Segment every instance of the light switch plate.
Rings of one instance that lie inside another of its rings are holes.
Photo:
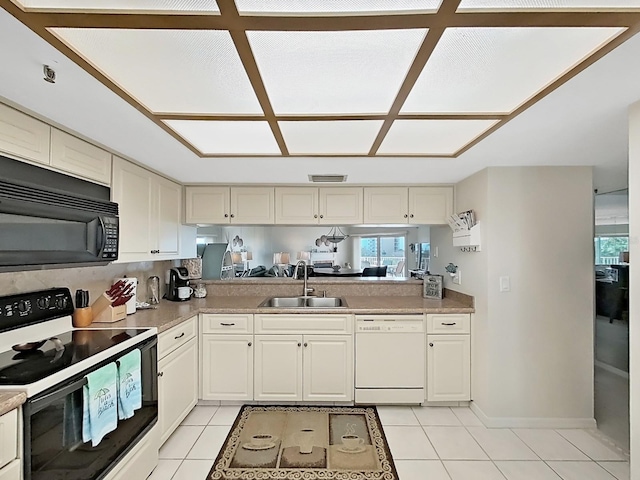
[[[501,276],[499,280],[499,288],[500,292],[508,292],[511,290],[510,287],[510,277],[508,276]]]

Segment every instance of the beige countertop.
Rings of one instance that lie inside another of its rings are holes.
[[[261,308],[257,306],[268,297],[262,296],[208,296],[202,299],[193,298],[185,302],[172,302],[162,299],[157,309],[139,310],[134,314],[128,315],[126,319],[112,323],[92,323],[90,328],[120,328],[157,327],[159,332],[163,332],[200,313],[239,314],[257,314],[277,313],[338,314],[348,313],[357,314],[411,314],[434,313],[473,313],[474,309],[470,304],[457,298],[444,298],[440,300],[425,299],[418,296],[343,296],[348,307],[331,309],[321,308]]]
[[[18,407],[23,404],[26,400],[26,394],[23,392],[2,392],[0,395],[0,415],[3,415],[8,412]]]

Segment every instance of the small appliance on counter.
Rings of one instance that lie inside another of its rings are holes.
[[[189,273],[186,267],[174,267],[167,271],[166,284],[166,288],[165,299],[172,301],[185,301],[190,299],[193,290],[189,285]]]

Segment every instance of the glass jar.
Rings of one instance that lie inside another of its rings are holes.
[[[197,298],[202,298],[206,297],[207,293],[206,287],[204,283],[199,283],[194,290],[194,296]]]

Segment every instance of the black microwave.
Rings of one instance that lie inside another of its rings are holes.
[[[0,156],[0,271],[15,271],[72,266],[105,264],[118,259],[119,230],[118,205],[110,201],[110,188],[29,164]]]

